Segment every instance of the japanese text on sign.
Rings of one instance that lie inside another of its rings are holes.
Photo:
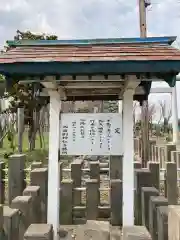
[[[68,150],[67,146],[68,144],[68,125],[64,125],[62,129],[62,141],[61,139],[62,143],[62,154],[67,154]]]
[[[61,155],[122,155],[122,118],[121,114],[117,113],[78,113],[74,114],[67,113],[69,114],[61,114],[60,143],[60,151]]]

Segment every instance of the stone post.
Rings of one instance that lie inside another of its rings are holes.
[[[158,191],[160,188],[160,164],[156,162],[155,163],[149,162],[148,161],[148,165],[151,175],[151,180],[152,186],[154,186]]]
[[[32,223],[41,223],[41,209],[40,192],[40,187],[38,186],[29,186],[23,191],[23,195],[26,196],[31,196],[32,198],[32,210],[31,215]]]
[[[69,224],[73,224],[73,181],[69,179],[63,179],[61,183],[60,200],[60,224],[69,225]]]
[[[168,206],[168,202],[166,198],[162,196],[151,196],[149,202],[149,231],[151,235],[153,240],[157,240],[158,239],[157,232],[158,232],[157,225],[157,207],[162,206]]]
[[[3,207],[4,206],[0,205],[0,239],[3,239],[4,236],[3,227],[4,222],[3,217]]]
[[[113,179],[118,179],[122,180],[122,174],[123,168],[122,170],[123,164],[122,166],[123,162],[123,156],[110,156],[110,180]]]
[[[82,170],[80,169],[82,168],[83,160],[81,159],[75,159],[71,164],[71,178],[73,181],[73,188],[81,187]],[[74,191],[73,197],[74,199],[74,205],[77,206],[81,205],[81,191]]]
[[[122,181],[119,179],[114,179],[110,181],[110,200],[111,212],[110,223],[117,226],[122,225]]]
[[[178,151],[177,154],[177,161],[176,164],[177,162],[177,167],[180,168],[180,151]]]
[[[140,136],[139,141],[139,157],[142,158],[142,138]]]
[[[167,208],[169,208],[168,215],[168,230],[169,240],[179,240],[180,238],[180,206],[174,205],[172,205]]]
[[[19,232],[20,218],[19,209],[13,209],[7,206],[4,206],[3,212],[4,222],[4,231],[5,239],[10,240],[19,240]]]
[[[166,163],[165,154],[165,148],[164,147],[160,147],[159,151],[160,153],[160,167],[161,169],[165,169],[165,163],[166,165],[165,161]]]
[[[165,194],[167,197],[169,205],[176,205],[178,200],[178,194],[177,177],[177,168],[176,163],[171,162],[167,162],[169,163],[166,163],[166,179]]]
[[[42,162],[32,162],[31,166],[31,170],[33,170],[37,168],[42,168]]]
[[[138,138],[134,138],[134,150],[137,155],[138,152]]]
[[[135,205],[135,220],[137,225],[141,225],[142,223],[142,214],[141,209],[142,211],[141,194],[141,188],[143,187],[147,187],[151,186],[151,174],[149,170],[145,169],[137,169],[139,170],[135,170]]]
[[[155,148],[155,162],[159,162],[159,146],[156,145]]]
[[[61,162],[59,162],[59,167],[60,181],[60,185],[63,178],[63,163]]]
[[[176,151],[176,145],[171,143],[170,143],[166,145],[165,150],[165,160],[166,164],[167,162],[171,162],[171,153],[172,151]]]
[[[158,240],[168,240],[168,206],[161,206],[157,208],[157,224],[158,236]]]
[[[91,160],[90,165],[90,179],[97,179],[98,183],[98,188],[100,188],[100,163],[98,162],[92,162]],[[99,202],[100,200],[100,191],[98,191],[99,195]]]
[[[5,198],[5,183],[4,181],[5,177],[5,173],[4,171],[5,167],[5,163],[4,162],[0,162],[0,204],[4,204]]]
[[[96,220],[98,218],[98,214],[99,198],[99,189],[98,180],[96,179],[88,179],[90,180],[86,180],[86,184],[87,188],[86,193],[86,201],[87,219],[90,220]]]
[[[152,156],[151,161],[154,162],[155,162],[155,145],[153,143],[151,147],[152,149]]]
[[[40,192],[41,210],[42,216],[41,223],[46,223],[47,221],[47,204],[48,186],[48,169],[46,168],[35,168],[37,169],[32,170],[30,174],[31,183],[31,186],[39,186],[40,188]]]
[[[136,161],[135,163],[134,161],[134,169],[141,169],[142,167],[142,166],[141,162]]]
[[[98,162],[90,162],[90,178],[93,179],[97,179],[97,180],[100,186],[100,163]]]
[[[18,152],[21,153],[22,153],[23,147],[23,140],[24,124],[24,108],[18,108],[17,111],[17,129],[18,127],[17,131],[18,130],[17,134],[18,136]]]
[[[149,201],[151,196],[157,196],[159,195],[159,191],[154,187],[142,187],[141,192],[141,196],[142,212],[142,223],[149,231]]]
[[[53,229],[52,225],[48,224],[31,224],[24,235],[24,240],[53,240]]]
[[[152,147],[153,149],[152,145],[153,147],[156,143],[156,140],[150,139],[149,142],[149,158],[151,162],[153,158],[153,154]]]
[[[23,191],[25,187],[25,172],[24,174],[26,156],[23,154],[17,154],[9,157],[8,164],[8,204],[11,204],[11,201],[16,197],[22,195]]]
[[[171,162],[177,163],[177,161],[178,151],[171,151]]]
[[[30,196],[19,196],[13,199],[11,204],[11,208],[19,209],[20,211],[20,216],[19,233],[19,240],[23,240],[24,233],[31,223],[32,218],[31,220],[32,203],[32,197]]]

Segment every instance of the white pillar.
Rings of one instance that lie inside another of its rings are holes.
[[[134,150],[133,129],[133,100],[134,90],[132,89],[128,89],[124,91],[123,102],[123,141],[124,147],[123,168],[123,226],[133,226],[134,224]]]
[[[179,139],[179,135],[178,122],[178,113],[177,98],[176,86],[172,88],[172,120],[173,136],[173,143],[178,143]]]
[[[57,92],[49,92],[50,98],[50,119],[49,124],[50,122],[49,139],[49,152],[48,173],[48,204],[47,221],[49,224],[53,224],[54,234],[54,240],[60,239],[58,238],[59,222],[59,205],[60,201],[59,197],[60,181],[59,182],[60,177],[59,175],[58,158],[60,134],[59,125],[60,127],[60,114],[61,104],[60,97]]]
[[[118,114],[119,112],[122,116],[122,120],[123,118],[123,109],[124,105],[122,100],[118,101]],[[123,124],[123,120],[122,122],[122,140],[123,142],[124,131]]]
[[[122,113],[122,109],[123,111],[122,106],[122,100],[119,100],[118,103],[118,112],[121,113]]]

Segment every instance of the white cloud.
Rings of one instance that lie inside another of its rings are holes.
[[[61,38],[72,38],[119,37],[133,37],[139,35],[139,30],[138,7],[137,0],[87,0],[50,0],[52,1],[46,0],[0,0],[0,27],[4,29],[4,33],[0,37],[0,44],[2,44],[6,38],[12,38],[18,27],[22,30],[43,31],[55,33]],[[180,30],[176,27],[180,19],[180,2],[177,0],[152,0],[152,6],[148,9],[147,14],[148,32],[150,36],[165,35],[180,35]]]
[[[132,37],[139,36],[139,28],[138,7],[137,0],[50,0],[0,0],[0,46],[2,47],[6,40],[11,40],[16,32],[17,29],[24,30],[29,30],[35,32],[45,32],[59,35],[59,39],[64,38],[87,38],[120,37]],[[147,12],[148,36],[174,35],[179,37],[176,46],[179,46],[180,32],[180,28],[176,27],[180,24],[180,0],[151,0],[152,3]],[[180,91],[180,84],[178,84],[178,88]],[[162,86],[161,82],[158,86]],[[180,97],[179,92],[177,97]]]

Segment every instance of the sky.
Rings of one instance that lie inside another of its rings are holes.
[[[17,29],[22,30],[20,31],[28,30],[39,33],[46,33],[58,35],[58,39],[85,38],[91,38],[134,37],[138,37],[139,33],[138,0],[50,0],[0,0],[0,47],[1,49],[7,40],[11,40],[15,34]],[[147,36],[177,36],[176,46],[180,48],[180,27],[176,27],[180,25],[180,0],[151,0],[151,5],[147,10]],[[156,95],[150,96],[150,101],[158,101],[163,98],[167,100],[171,98],[168,94],[160,94]],[[178,98],[180,99],[180,82],[177,84]],[[160,83],[152,86],[157,87],[166,86],[166,84]],[[180,100],[177,102],[180,109]]]

